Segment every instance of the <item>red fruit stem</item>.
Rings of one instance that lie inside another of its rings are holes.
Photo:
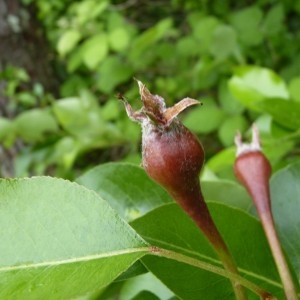
[[[288,265],[286,260],[276,231],[275,226],[274,220],[271,212],[269,213],[265,213],[260,215],[261,222],[269,244],[281,279],[285,293],[286,299],[289,300],[295,300],[299,299],[294,285],[292,277],[290,273]]]
[[[198,190],[194,190],[192,194],[179,195],[172,195],[174,198],[183,208],[194,221],[198,227],[204,234],[211,244],[218,255],[223,265],[226,270],[235,274],[239,273],[235,263],[225,242],[219,232],[212,218],[202,194],[200,184],[198,184]],[[236,299],[242,300],[247,298],[244,288],[238,283],[236,281],[232,281],[232,283]]]
[[[252,141],[251,145],[242,143],[240,134],[237,135],[235,140],[237,147],[237,158],[235,162],[235,172],[236,176],[244,186],[250,195],[256,208],[259,217],[262,223],[262,226],[269,244],[281,279],[287,300],[297,300],[298,298],[295,286],[279,240],[276,230],[271,208],[271,201],[269,183],[269,179],[271,175],[271,167],[268,160],[261,151],[258,130],[254,124],[252,130]]]

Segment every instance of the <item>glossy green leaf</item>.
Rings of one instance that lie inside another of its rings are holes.
[[[132,220],[153,209],[161,205],[173,201],[164,189],[149,179],[144,170],[137,166],[126,163],[107,163],[94,168],[83,175],[76,180],[79,183],[95,191],[104,199],[124,218],[128,220]]]
[[[234,97],[242,103],[247,107],[251,109],[258,110],[257,103],[267,98],[274,98],[289,99],[289,94],[285,82],[274,72],[272,70],[255,66],[241,66],[236,69],[235,74],[229,81],[229,86],[230,90]]]
[[[274,120],[284,127],[289,129],[296,130],[300,128],[300,103],[295,101],[287,101],[279,99],[268,99],[261,101],[257,106],[263,111],[270,114]]]
[[[299,278],[300,278],[300,231],[299,233],[300,222],[300,163],[298,162],[283,169],[276,173],[271,179],[271,189],[272,207],[276,225],[279,231],[280,238],[283,246]]]
[[[241,271],[242,275],[275,295],[281,300],[283,296],[275,265],[259,221],[239,210],[217,203],[210,203],[209,208],[217,225],[228,245]],[[176,204],[168,204],[152,211],[140,218],[132,222],[132,227],[151,244],[167,249],[216,265],[221,265],[213,250],[197,227]],[[229,281],[215,274],[181,263],[169,259],[146,256],[142,260],[152,273],[157,277],[171,290],[182,299],[196,300],[201,299],[235,299]],[[249,299],[260,299],[255,295],[249,291]]]
[[[0,181],[0,254],[0,299],[69,299],[94,292],[107,285],[144,254],[147,244],[119,216],[111,207],[94,192],[76,184],[64,180],[45,177],[37,177],[30,179],[9,179]]]
[[[57,45],[57,50],[61,56],[64,56],[71,51],[72,51],[77,44],[81,38],[81,34],[78,30],[74,29],[70,29],[66,31],[63,34],[60,38]]]

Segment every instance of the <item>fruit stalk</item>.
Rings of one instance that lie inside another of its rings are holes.
[[[139,89],[143,106],[139,111],[133,111],[131,107],[126,100],[122,97],[128,116],[134,121],[139,122],[142,126],[142,160],[143,166],[149,176],[165,188],[174,199],[194,221],[207,238],[217,253],[225,268],[234,274],[238,274],[238,270],[232,257],[210,214],[207,206],[202,194],[199,180],[199,176],[204,160],[204,151],[202,146],[197,137],[186,128],[177,118],[178,114],[191,105],[199,104],[199,102],[190,98],[185,98],[171,108],[166,108],[165,102],[163,98],[157,95],[152,95],[142,82],[138,81]],[[237,282],[233,280],[232,284],[237,299],[242,300],[247,298],[243,287]]]
[[[241,136],[238,132],[235,141],[237,148],[237,156],[234,167],[236,176],[238,179],[244,186],[250,195],[256,208],[259,217],[264,231],[271,249],[283,286],[287,300],[296,300],[298,299],[295,286],[286,260],[277,234],[271,207],[271,201],[269,183],[269,179],[271,175],[271,166],[268,160],[261,151],[258,128],[253,124],[252,131],[252,143],[248,144],[242,143]]]

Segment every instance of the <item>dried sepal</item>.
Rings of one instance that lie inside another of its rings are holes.
[[[154,123],[161,124],[166,124],[166,120],[164,118],[163,114],[166,108],[164,99],[160,96],[151,94],[149,90],[146,87],[141,81],[137,80],[139,86],[139,90],[142,102],[143,102],[143,107],[142,109],[145,113]]]
[[[171,107],[166,109],[164,113],[164,117],[167,121],[167,125],[171,124],[171,123],[175,117],[177,117],[179,114],[180,113],[187,108],[193,105],[200,104],[202,105],[202,103],[194,99],[190,98],[184,98],[179,102],[175,104],[175,105]]]
[[[141,123],[146,119],[147,119],[147,117],[144,112],[140,110],[138,111],[134,111],[131,106],[123,96],[122,97],[118,97],[123,103],[125,107],[126,112],[129,118],[133,121]]]
[[[184,110],[190,106],[203,103],[191,98],[185,98],[170,108],[166,108],[165,99],[158,95],[153,95],[141,81],[136,80],[139,87],[139,91],[143,105],[141,109],[137,111],[134,111],[127,101],[122,95],[117,97],[124,103],[127,114],[130,119],[142,123],[145,121],[151,120],[154,125],[161,126],[167,126],[171,125],[172,121]]]
[[[238,156],[244,153],[250,152],[261,151],[261,146],[260,142],[259,131],[256,125],[254,123],[252,126],[252,139],[251,143],[245,143],[242,141],[242,137],[240,132],[237,132],[236,136],[235,137],[235,143],[237,147],[237,150],[236,155]]]

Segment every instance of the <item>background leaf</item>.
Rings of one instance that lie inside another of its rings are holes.
[[[197,133],[208,133],[213,131],[217,129],[225,118],[225,115],[223,111],[217,107],[217,105],[210,101],[205,101],[203,107],[199,106],[190,110],[189,114],[184,118],[184,124],[191,130]]]
[[[81,33],[78,30],[74,29],[69,29],[69,30],[64,32],[64,33],[60,38],[57,45],[57,50],[61,56],[63,56],[70,52],[76,45],[79,41],[81,37]]]
[[[236,183],[232,181],[226,180],[219,180],[211,181],[201,180],[201,186],[205,200],[209,202],[213,201],[214,202],[219,202],[250,212],[253,206],[252,202],[249,196],[243,187]]]
[[[223,145],[228,146],[233,145],[235,136],[238,131],[242,133],[247,129],[248,125],[248,124],[245,117],[241,115],[234,115],[236,116],[231,116],[226,119],[219,128],[218,133],[219,138]]]
[[[283,297],[276,268],[261,226],[257,220],[241,211],[219,203],[209,203],[210,210],[217,225],[228,245],[243,275],[276,295],[279,300]],[[167,204],[152,211],[131,223],[137,232],[153,245],[172,250],[219,266],[219,262],[213,250],[197,227],[176,204]],[[148,256],[141,259],[152,273],[156,276],[181,299],[233,299],[233,294],[229,281],[214,274],[167,259]],[[259,299],[254,294],[249,293],[249,299]]]
[[[68,299],[96,291],[110,283],[120,274],[144,254],[146,244],[119,216],[110,206],[95,193],[73,183],[64,180],[45,177],[38,177],[30,179],[0,180],[0,187],[0,287],[0,299]]]
[[[287,129],[295,130],[300,128],[300,103],[293,101],[286,101],[279,99],[267,99],[258,103],[258,107],[265,112],[270,114],[276,122],[277,122],[284,127],[289,128]]]
[[[232,24],[236,30],[238,34],[239,39],[243,44],[251,46],[260,44],[263,38],[262,33],[260,29],[260,24],[263,17],[263,12],[258,6],[254,5],[240,10],[232,14],[230,19]]]
[[[273,71],[268,69],[255,66],[241,66],[236,68],[235,74],[229,81],[229,87],[234,97],[242,103],[247,107],[254,110],[258,110],[257,106],[256,106],[258,102],[267,98],[279,98],[287,100],[289,97],[288,89],[284,81]]]
[[[36,109],[32,109],[32,110],[24,112],[17,117],[14,122],[16,132],[26,141],[30,142],[31,141],[37,141],[43,139],[44,134],[47,133],[54,132],[58,129],[58,125],[54,117],[49,110]]]
[[[300,208],[300,163],[298,162],[279,171],[271,178],[271,189],[272,207],[276,224],[278,228],[281,241],[284,248],[299,278],[300,278],[300,234],[299,230],[300,226],[300,214],[299,216]]]
[[[234,29],[230,26],[226,25],[219,25],[215,30],[212,37],[212,43],[210,49],[210,51],[215,58],[219,60],[223,60],[225,59],[232,54],[237,46],[236,39],[236,33]]]
[[[106,34],[101,33],[99,34],[94,36],[88,39],[82,46],[84,50],[83,51],[82,55],[83,61],[87,67],[91,70],[94,70],[99,64],[102,60],[104,60],[107,55],[108,51],[108,40]]]
[[[132,220],[138,217],[152,209],[166,203],[173,201],[164,189],[149,179],[144,170],[138,166],[126,163],[109,163],[107,164],[101,165],[87,172],[76,180],[79,183],[95,191],[104,199],[124,218],[128,220]]]
[[[165,300],[166,300],[170,299],[173,295],[173,293],[158,280],[151,272],[144,274],[131,279],[126,282],[121,289],[119,298],[120,300],[124,300],[135,299],[134,297],[143,291],[147,291],[152,293],[158,297],[158,299]]]

